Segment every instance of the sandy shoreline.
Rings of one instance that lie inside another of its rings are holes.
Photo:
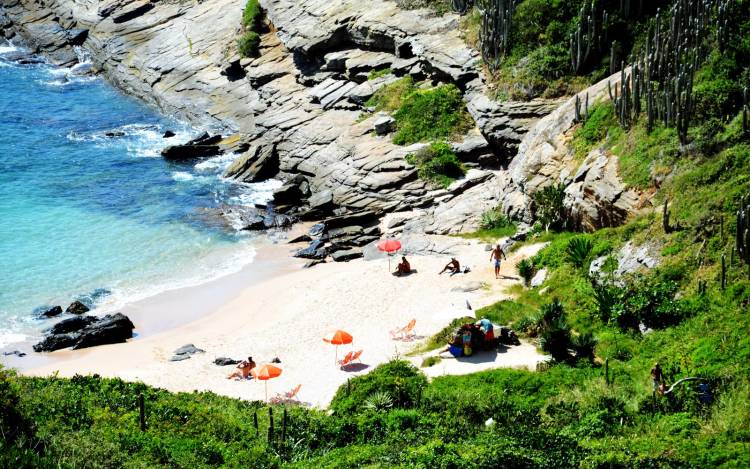
[[[470,273],[451,277],[437,274],[447,260],[445,256],[413,256],[410,260],[419,273],[402,278],[389,275],[387,259],[322,264],[311,269],[299,269],[299,260],[289,263],[267,279],[252,283],[199,319],[156,333],[144,335],[130,342],[78,351],[59,351],[48,355],[50,361],[40,366],[24,366],[23,373],[31,375],[48,375],[56,372],[63,376],[94,373],[138,381],[175,391],[205,390],[249,400],[264,399],[264,385],[251,381],[240,382],[224,379],[233,369],[212,364],[216,357],[242,358],[251,354],[259,365],[278,357],[284,374],[269,382],[269,394],[286,391],[301,383],[300,400],[316,406],[326,406],[338,387],[350,377],[413,349],[414,342],[393,341],[387,332],[415,318],[418,338],[434,334],[454,318],[474,314],[466,308],[467,301],[476,309],[506,297],[502,290],[515,281],[515,262],[537,251],[538,247],[528,246],[512,254],[502,268],[505,278],[496,281],[483,243],[451,239],[457,258],[473,269]],[[542,358],[529,345],[511,348],[474,368],[471,363],[443,364],[427,374],[458,373],[500,366],[531,367]],[[340,346],[339,356],[350,350],[363,349],[362,365],[351,371],[342,371],[334,363],[334,347],[320,340],[326,331],[342,328],[354,336],[354,346]],[[207,352],[179,362],[169,362],[174,349],[191,342]],[[292,246],[281,244],[264,251],[270,261],[283,253],[286,260]],[[462,290],[479,281],[487,284],[481,288],[467,292]]]

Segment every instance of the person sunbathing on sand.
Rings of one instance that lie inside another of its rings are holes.
[[[251,370],[256,367],[256,363],[253,361],[252,357],[248,357],[248,359],[240,362],[237,366],[238,370],[229,375],[226,379],[247,379],[250,374]]]
[[[451,260],[444,268],[439,274],[441,274],[447,271],[449,271],[452,275],[460,272],[460,263],[455,258],[451,258]]]
[[[398,264],[397,269],[397,270],[394,274],[398,276],[399,276],[411,273],[411,268],[409,263],[406,258],[402,256],[402,262]]]

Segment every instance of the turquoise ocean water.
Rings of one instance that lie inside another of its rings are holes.
[[[44,65],[22,66],[2,61],[2,54],[14,50],[14,45],[0,42],[0,241],[0,348],[36,337],[50,322],[40,320],[34,311],[46,305],[66,305],[78,297],[103,311],[114,310],[125,302],[146,297],[165,289],[199,283],[236,270],[253,259],[252,240],[221,221],[215,214],[221,207],[246,205],[267,200],[274,183],[255,185],[236,185],[219,177],[232,157],[228,156],[187,163],[169,163],[159,157],[160,149],[168,143],[185,142],[199,131],[164,117],[112,88],[99,78],[71,77],[70,70]],[[165,141],[162,136],[166,129],[177,131],[177,136]]]

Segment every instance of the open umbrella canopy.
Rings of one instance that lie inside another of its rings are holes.
[[[323,339],[326,342],[336,345],[351,344],[354,338],[348,333],[344,331],[340,330],[336,330],[327,334]]]
[[[392,253],[398,251],[401,247],[401,242],[397,240],[393,239],[386,239],[377,243],[377,248],[381,251],[387,252],[388,253]]]
[[[251,373],[255,379],[262,380],[268,380],[277,377],[282,373],[282,369],[275,366],[271,364],[265,364],[251,370]]]

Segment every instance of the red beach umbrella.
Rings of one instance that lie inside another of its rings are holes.
[[[265,381],[265,396],[267,402],[267,384],[268,380],[278,377],[282,373],[282,369],[271,364],[265,364],[263,365],[252,369],[251,373],[255,379]]]
[[[386,239],[377,243],[377,248],[381,251],[388,253],[389,265],[389,272],[390,270],[390,255],[400,250],[402,246],[400,241],[393,239]]]
[[[353,337],[348,333],[342,330],[336,330],[331,332],[330,332],[323,337],[323,341],[332,344],[336,346],[336,350],[335,361],[337,361],[338,345],[349,344],[353,342]]]

